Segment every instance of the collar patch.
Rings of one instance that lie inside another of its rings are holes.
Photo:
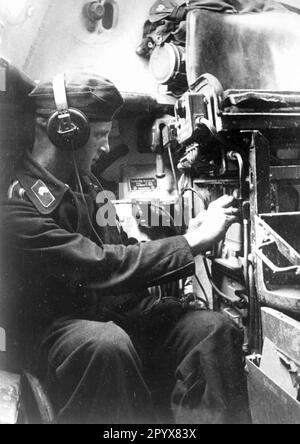
[[[35,195],[44,208],[48,208],[55,202],[55,198],[48,188],[45,184],[45,183],[40,180],[38,180],[31,188],[32,191]]]

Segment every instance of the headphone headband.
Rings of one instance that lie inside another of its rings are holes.
[[[67,143],[71,143],[74,139],[74,135],[78,128],[73,124],[68,106],[67,99],[65,83],[65,74],[58,74],[53,81],[53,87],[54,97],[58,113],[59,125],[58,133],[65,139]]]
[[[54,98],[56,106],[58,112],[64,113],[68,112],[68,104],[66,92],[65,81],[65,74],[61,74],[56,75],[53,80],[53,88]]]
[[[90,135],[90,126],[87,117],[80,111],[76,109],[70,108],[68,106],[65,81],[65,74],[58,74],[53,80],[53,88],[54,98],[57,110],[50,118],[48,122],[48,135],[52,143],[62,149],[68,150],[69,149],[79,149],[87,143]]]

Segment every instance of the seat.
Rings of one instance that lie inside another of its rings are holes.
[[[271,12],[236,14],[223,14],[200,10],[193,10],[188,13],[187,20],[187,70],[188,80],[190,87],[203,73],[209,73],[218,78],[224,89],[253,89],[291,91],[300,89],[300,61],[299,57],[300,35],[300,15],[288,12]]]
[[[11,357],[9,350],[6,350],[6,336],[4,328],[0,328],[0,424],[55,424],[55,412],[51,402],[47,393],[41,382],[36,376],[29,372],[20,370],[15,357]]]
[[[21,380],[22,392],[20,422],[27,424],[39,424],[48,425],[55,424],[55,411],[47,393],[40,380],[34,375],[28,372],[24,372]]]

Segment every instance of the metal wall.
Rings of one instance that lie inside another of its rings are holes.
[[[107,77],[113,81],[122,92],[129,92],[151,94],[156,94],[157,87],[148,70],[148,63],[134,53],[142,38],[143,26],[154,0],[115,0],[117,8],[116,26],[110,30],[104,30],[100,25],[96,32],[91,33],[86,29],[82,14],[83,7],[89,0],[17,0],[24,3],[24,7],[21,13],[15,18],[7,15],[3,6],[9,0],[0,0],[0,21],[4,25],[0,30],[0,54],[22,69],[33,79],[39,81],[51,78],[55,73],[71,69],[82,69],[86,71],[96,72]],[[137,147],[137,133],[135,120],[131,120],[126,124],[121,125],[122,130],[119,135],[111,140],[112,148],[121,143],[126,143],[130,149],[129,155],[116,163],[104,174],[108,180],[120,180],[120,169],[123,164],[155,164],[155,157],[151,154],[139,154]],[[7,137],[2,145],[0,156],[2,160],[14,158],[22,149],[20,141],[13,137]],[[5,167],[14,165],[11,160],[1,162]],[[14,122],[12,118],[11,123],[7,122],[7,131]]]
[[[153,0],[115,0],[117,12],[116,26],[110,30],[99,29],[92,33],[86,29],[82,16],[82,9],[88,0],[24,0],[25,6],[23,14],[13,23],[2,16],[3,27],[1,32],[2,38],[1,53],[22,68],[31,77],[36,80],[43,80],[52,76],[59,71],[77,68],[98,72],[114,81],[122,92],[156,93],[156,85],[149,73],[148,63],[136,55],[135,51],[141,40],[143,26],[150,8],[154,2]],[[0,21],[1,19],[1,1],[0,3]]]

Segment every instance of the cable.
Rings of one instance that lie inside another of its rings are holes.
[[[244,162],[242,157],[241,154],[235,151],[232,151],[227,154],[228,159],[232,161],[236,160],[238,162],[239,170],[239,180],[240,194],[239,198],[242,200],[244,200],[245,196],[244,195],[244,189],[245,175],[245,171]]]
[[[181,193],[181,197],[183,197],[185,193],[189,191],[195,194],[202,202],[204,206],[205,211],[206,210],[208,206],[207,207],[207,203],[204,197],[196,190],[192,187],[185,187]]]
[[[150,207],[156,208],[160,210],[163,213],[167,215],[170,220],[171,224],[172,222],[172,227],[176,233],[177,235],[177,228],[174,217],[172,216],[170,212],[169,212],[164,208],[163,207],[153,203],[152,201],[150,204]],[[139,206],[138,202],[134,201],[129,201],[129,200],[127,201],[119,202],[119,204],[135,206]],[[117,202],[116,200],[115,202]]]
[[[172,171],[173,176],[176,189],[176,190],[178,194],[179,200],[180,198],[180,193],[178,181],[175,168],[174,162],[171,150],[171,146],[169,142],[168,147],[168,152],[171,165]]]
[[[207,294],[205,290],[203,285],[197,275],[195,275],[196,280],[201,289],[202,292],[205,298],[205,300],[199,297],[197,298],[201,301],[206,304],[207,309],[210,309],[209,299]]]
[[[183,303],[178,299],[174,297],[163,297],[161,296],[153,302],[150,307],[143,311],[143,315],[147,315],[155,308],[160,304],[165,301],[171,301],[175,302],[182,307],[183,305]]]
[[[207,260],[204,256],[203,259],[204,264],[208,279],[213,289],[217,295],[223,299],[228,300],[226,301],[233,302],[231,301],[230,301],[229,297],[218,288],[213,281],[209,268]]]
[[[72,159],[75,173],[78,187],[79,187],[79,191],[82,196],[83,198],[84,196],[84,194],[82,184],[80,177],[78,166],[75,156],[75,149],[73,141],[72,143]],[[85,198],[84,199],[85,201]]]
[[[90,215],[89,209],[84,193],[77,162],[75,156],[75,148],[73,140],[72,143],[72,157],[74,168],[75,174],[79,189],[81,195],[87,211],[88,220],[91,228],[96,237],[101,245],[102,241],[99,235],[95,229]],[[145,315],[149,312],[155,307],[164,301],[171,300],[181,305],[182,307],[182,303],[180,300],[173,297],[162,297],[162,291],[161,287],[158,287],[159,291],[159,295],[157,300],[152,304],[150,308],[145,311]],[[161,207],[152,203],[150,204],[166,214],[170,219],[173,223],[174,228],[177,232],[177,230],[174,219],[168,211]],[[206,302],[203,300],[204,304]]]
[[[177,233],[177,228],[175,222],[175,220],[171,214],[164,208],[158,205],[153,203],[152,201],[151,203],[151,207],[153,207],[159,209],[160,211],[168,216],[169,219],[170,217],[170,222],[172,222],[172,225],[173,227],[176,231]]]
[[[244,243],[244,251],[243,266],[244,278],[248,295],[249,293],[249,277],[248,258],[250,249],[248,236],[249,228],[249,219],[247,215],[246,208],[249,204],[248,202],[245,202],[246,195],[245,190],[245,167],[243,158],[241,154],[236,151],[232,151],[227,154],[228,159],[232,161],[237,161],[239,169],[239,186],[240,190],[239,195],[240,202],[242,203],[243,229]]]
[[[90,214],[89,208],[85,197],[78,167],[77,162],[75,156],[75,149],[74,142],[72,139],[72,157],[74,168],[76,178],[80,193],[87,211],[87,215],[89,224],[94,234],[98,240],[100,246],[102,243],[102,241],[99,235],[95,229]]]

